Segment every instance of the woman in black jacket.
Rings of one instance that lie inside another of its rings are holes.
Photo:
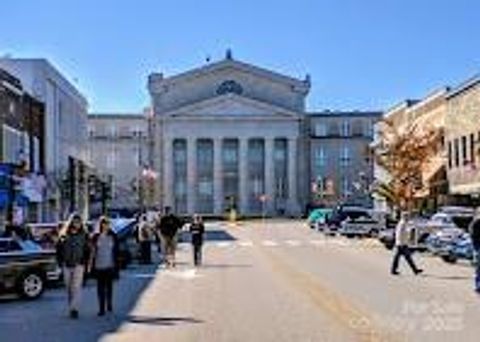
[[[105,309],[110,312],[114,309],[112,308],[113,288],[113,280],[118,277],[119,267],[119,262],[118,243],[116,235],[111,229],[109,220],[105,217],[99,218],[98,231],[92,238],[92,257],[90,266],[97,281],[97,289],[99,309],[98,315],[101,316],[105,315]]]
[[[194,266],[199,266],[202,262],[202,248],[204,237],[205,228],[201,217],[196,213],[193,218],[193,223],[190,225],[191,241],[193,247]]]

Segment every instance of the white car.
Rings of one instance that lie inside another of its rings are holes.
[[[377,236],[380,231],[384,230],[386,226],[386,222],[383,216],[368,214],[354,219],[348,218],[342,222],[339,231],[340,234],[349,237],[359,236],[362,237],[368,237]]]

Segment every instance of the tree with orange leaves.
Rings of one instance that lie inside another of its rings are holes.
[[[388,119],[384,119],[379,125],[379,136],[378,143],[372,147],[376,163],[388,173],[388,179],[382,182],[377,181],[374,192],[385,198],[390,205],[398,209],[412,211],[414,200],[416,194],[423,190],[426,185],[422,183],[422,172],[439,150],[442,133],[440,129],[436,128],[429,128],[421,127],[415,123],[400,127],[395,126],[392,121]]]

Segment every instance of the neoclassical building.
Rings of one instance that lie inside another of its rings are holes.
[[[311,87],[308,75],[304,80],[293,78],[233,59],[229,51],[224,59],[180,74],[167,77],[160,73],[154,73],[149,76],[148,88],[151,96],[154,118],[154,168],[159,172],[157,197],[161,206],[169,206],[179,214],[201,213],[208,215],[220,215],[233,204],[242,216],[265,215],[299,214],[305,205],[308,186],[306,162],[307,144],[305,132],[305,99]]]

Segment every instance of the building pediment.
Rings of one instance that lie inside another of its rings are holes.
[[[245,117],[274,117],[295,118],[300,116],[299,113],[277,106],[257,100],[244,97],[233,92],[228,92],[210,99],[183,106],[167,112],[163,113],[163,116],[174,117],[221,117],[225,118],[232,117],[238,118]]]

